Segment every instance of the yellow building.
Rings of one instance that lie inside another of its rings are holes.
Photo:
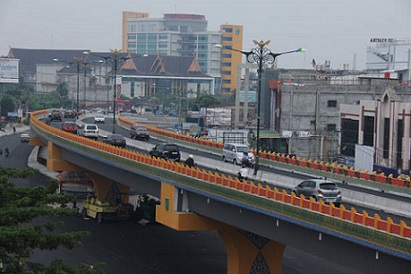
[[[235,25],[220,25],[220,31],[222,34],[221,43],[223,46],[221,54],[221,93],[226,92],[231,93],[236,89],[237,73],[237,65],[242,63],[242,53],[230,50],[231,47],[238,50],[242,50],[243,40],[243,26]]]

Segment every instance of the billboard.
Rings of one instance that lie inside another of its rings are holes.
[[[19,83],[19,59],[7,58],[0,58],[0,83]]]

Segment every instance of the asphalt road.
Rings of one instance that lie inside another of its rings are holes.
[[[357,204],[348,203],[346,201],[343,203],[347,210],[349,210],[353,207],[359,212],[366,211],[371,215],[378,214],[383,219],[392,218],[393,221],[397,223],[404,221],[409,226],[411,226],[411,219],[406,217],[388,213],[381,210],[361,206]],[[363,188],[352,185],[340,183],[337,183],[341,189],[348,189],[364,193],[371,194],[378,197],[382,197],[411,203],[411,199],[408,197],[395,195],[395,194],[371,189]],[[283,176],[287,176],[303,180],[309,178],[318,178],[305,174],[301,174],[271,167],[261,166],[260,169],[269,172],[275,173]],[[221,156],[184,147],[179,148],[186,153],[204,157],[208,157],[217,161],[221,161]],[[99,124],[99,127],[104,130],[111,131],[112,129],[112,119],[106,118],[106,124]],[[129,137],[129,130],[116,126],[116,132],[126,137]],[[154,144],[162,143],[162,141],[151,137],[149,143]],[[88,117],[82,121],[89,123],[93,123],[93,117]],[[278,189],[282,190],[284,187],[276,185]],[[292,192],[289,188],[285,191]],[[265,182],[259,182],[264,186]],[[136,149],[132,147],[127,147],[130,149]],[[224,174],[227,175],[233,176],[233,174]],[[148,153],[144,151],[139,151],[143,153]]]
[[[83,246],[72,250],[61,248],[55,251],[36,251],[32,257],[33,261],[42,262],[49,262],[55,259],[61,259],[68,263],[88,263],[105,262],[104,273],[122,274],[120,273],[159,274],[226,273],[226,253],[224,245],[217,232],[213,231],[203,231],[179,232],[159,224],[149,224],[143,225],[137,222],[111,222],[99,224],[94,220],[80,217],[66,217],[62,219],[65,224],[61,231],[86,230],[91,232],[91,236],[84,240]],[[283,259],[283,274],[319,273],[356,274],[353,270],[327,261],[320,258],[287,246]],[[5,136],[0,138],[2,146],[8,146],[11,152],[9,158],[0,157],[0,167],[26,167],[28,156],[33,148],[26,143],[20,143],[16,136]],[[37,174],[26,179],[14,180],[18,186],[31,186],[48,184],[49,178],[41,174]]]

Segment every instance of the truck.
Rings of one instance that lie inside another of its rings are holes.
[[[129,204],[120,204],[122,203],[115,204],[108,202],[103,202],[98,199],[94,196],[88,196],[85,201],[82,211],[83,217],[89,217],[97,220],[98,223],[102,223],[102,222],[111,220],[128,219],[133,215],[134,209],[133,205]]]

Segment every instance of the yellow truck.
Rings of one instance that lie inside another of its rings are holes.
[[[83,217],[89,217],[97,220],[98,223],[101,223],[105,221],[111,220],[124,219],[128,219],[132,214],[134,209],[131,204],[120,204],[114,205],[108,202],[103,202],[99,200],[96,197],[92,196],[85,199],[84,206],[82,212]]]

